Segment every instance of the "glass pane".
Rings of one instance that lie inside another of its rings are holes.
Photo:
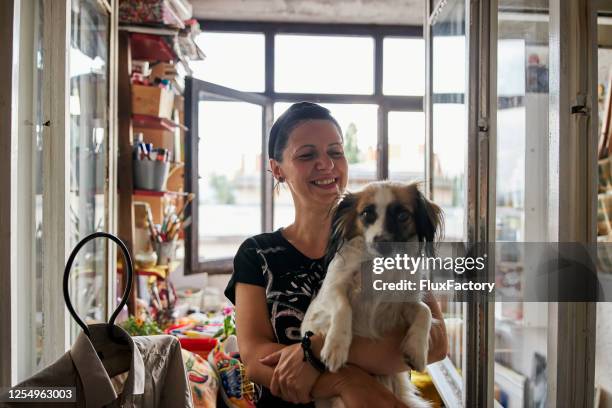
[[[389,112],[388,117],[388,140],[389,162],[389,179],[399,181],[425,181],[425,117],[423,112]]]
[[[376,180],[377,146],[377,115],[378,109],[377,105],[359,104],[320,104],[328,109],[338,122],[343,132],[346,156],[349,163],[349,176],[348,189],[354,191],[369,182]],[[285,185],[281,185],[279,195],[274,197],[274,228],[285,226],[293,222],[294,217],[293,204],[290,193]],[[275,118],[281,115],[291,104],[287,103],[276,103],[274,106]]]
[[[440,31],[451,30],[447,33],[441,34],[433,37],[433,90],[434,94],[464,93],[466,85],[466,40],[463,27],[444,27],[440,25],[444,22],[438,22],[434,28],[436,32],[440,26]],[[457,4],[454,10],[449,10],[449,14],[461,12],[464,8],[463,5]]]
[[[196,37],[195,41],[207,56],[203,61],[194,61],[190,62],[194,77],[206,81],[243,91],[254,92],[263,92],[265,88],[265,38],[263,34],[247,33],[225,33],[203,32]]]
[[[373,52],[374,46],[373,38],[367,37],[288,35],[275,35],[275,92],[316,93],[362,94],[373,94],[374,88],[373,80],[374,58]]]
[[[464,92],[466,88],[467,54],[465,31],[466,19],[465,0],[452,0],[447,2],[431,29],[432,43],[432,104],[431,108],[432,122],[431,130],[433,139],[432,166],[433,201],[441,207],[444,213],[444,240],[450,242],[464,242],[466,238],[466,206],[467,120],[467,108],[464,102]],[[455,297],[438,294],[437,299],[441,306],[447,328],[449,343],[448,360],[465,379],[466,374],[464,365],[465,355],[466,303],[457,301]],[[459,392],[456,390],[446,398],[451,398]]]
[[[35,340],[34,344],[35,354],[35,367],[39,367],[43,354],[43,342],[45,319],[43,308],[45,294],[43,290],[43,199],[43,125],[43,100],[44,52],[42,35],[43,31],[43,1],[39,0],[35,5],[36,32],[34,45],[35,53],[33,97],[34,105],[34,120],[31,122],[36,124],[34,128],[34,141],[35,151],[33,167],[34,171],[35,195],[35,213],[34,217],[35,233],[35,284],[33,294],[35,301]]]
[[[200,261],[233,257],[241,243],[250,236],[261,232],[262,216],[261,203],[262,107],[243,102],[200,101],[199,106],[199,135],[200,139],[198,156],[199,164],[199,241],[198,253]],[[240,120],[228,120],[228,118],[240,118]]]
[[[497,142],[496,175],[496,242],[546,242],[548,193],[547,189],[549,100],[548,89],[548,14],[532,14],[529,1],[501,1],[498,14],[497,71]],[[546,371],[548,312],[548,304],[533,302],[495,302],[495,393],[497,401],[503,405],[517,407],[546,406],[547,375]],[[521,271],[528,269],[528,252],[520,253],[502,253],[496,261],[496,289],[501,293],[511,289],[521,291],[531,284],[522,280]],[[511,3],[515,8],[512,13],[504,12]],[[547,8],[547,0],[539,3]]]
[[[466,108],[464,104],[439,103],[433,105],[433,200],[443,208],[445,219],[445,238],[449,241],[459,242],[464,240],[466,232],[465,230],[466,182],[465,167],[467,151],[467,139]]]
[[[93,232],[107,230],[106,194],[107,180],[108,118],[108,63],[109,17],[96,0],[72,2],[71,15],[70,82],[70,191],[69,203],[70,219],[69,236],[70,248],[74,248],[78,241]],[[106,320],[107,241],[97,240],[88,244],[80,251],[72,270],[72,298],[77,312],[89,322]],[[73,337],[79,327],[73,322]]]
[[[411,95],[420,96],[424,95],[425,83],[425,52],[423,39],[389,38],[384,38],[383,43],[383,93],[387,95]]]

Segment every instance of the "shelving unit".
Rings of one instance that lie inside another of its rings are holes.
[[[186,146],[187,129],[184,125],[184,100],[182,95],[184,87],[184,78],[177,78],[170,83],[175,94],[173,114],[173,119],[133,113],[132,101],[132,61],[136,60],[152,62],[171,62],[182,67],[176,71],[191,74],[188,64],[189,59],[203,58],[204,54],[195,45],[196,55],[188,56],[182,54],[179,45],[180,29],[168,27],[152,27],[132,25],[119,26],[118,78],[119,146],[119,235],[132,254],[136,237],[135,224],[134,201],[147,202],[151,207],[154,223],[161,223],[164,206],[171,203],[181,208],[188,194],[185,190],[184,175],[184,146]],[[154,191],[134,189],[133,159],[134,143],[134,135],[136,131],[143,134],[145,142],[153,143],[155,147],[168,148],[174,155],[167,181],[167,191]],[[144,274],[164,279],[179,266],[172,262],[170,266],[159,266],[143,269],[136,269],[131,297],[128,303],[129,313],[134,314],[139,281],[136,276]],[[120,264],[117,269],[123,269]],[[122,280],[124,287],[126,282]]]

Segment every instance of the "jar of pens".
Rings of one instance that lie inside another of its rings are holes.
[[[170,150],[162,148],[154,149],[152,143],[144,143],[140,140],[136,144],[134,151],[133,169],[134,175],[134,188],[140,190],[164,191],[166,188],[166,181],[169,173],[170,165]]]
[[[164,210],[164,216],[161,224],[154,224],[151,214],[147,213],[147,219],[149,227],[150,239],[152,245],[157,255],[157,265],[166,265],[175,260],[176,244],[180,234],[183,230],[191,224],[191,217],[185,217],[185,211],[196,195],[191,192],[187,197],[181,209],[177,213],[177,207],[173,205],[166,206]]]

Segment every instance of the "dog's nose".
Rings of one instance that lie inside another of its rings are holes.
[[[372,245],[376,251],[380,253],[381,254],[386,255],[392,252],[392,248],[391,241],[390,241],[383,235],[378,235],[373,238],[373,242]]]

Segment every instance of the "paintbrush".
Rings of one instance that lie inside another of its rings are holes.
[[[183,216],[184,212],[187,207],[195,197],[195,194],[193,193],[189,193],[185,202],[179,213],[177,215],[179,220]]]

